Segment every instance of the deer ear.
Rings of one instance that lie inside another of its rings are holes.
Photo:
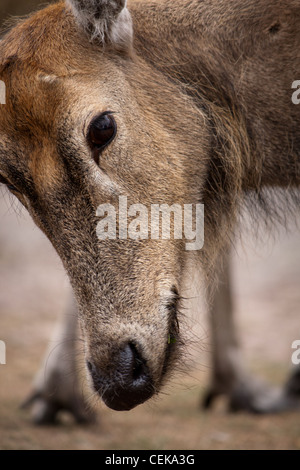
[[[129,48],[132,43],[133,32],[131,16],[126,6],[128,0],[66,0],[66,3],[70,5],[73,13],[78,24],[88,35],[91,42],[95,42],[101,44],[112,44],[118,47]]]

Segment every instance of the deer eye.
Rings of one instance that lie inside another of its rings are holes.
[[[117,130],[117,125],[115,120],[111,112],[105,112],[93,120],[90,125],[88,131],[87,139],[90,146],[93,152],[94,159],[98,165],[99,159],[101,153],[112,141],[115,138]]]

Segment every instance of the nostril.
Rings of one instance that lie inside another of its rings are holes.
[[[90,373],[92,373],[94,371],[94,367],[93,365],[90,361],[86,361],[87,365],[87,367]]]
[[[133,381],[136,381],[140,379],[147,374],[147,369],[146,364],[137,350],[136,346],[132,343],[128,343],[130,344],[128,345],[131,350],[132,356],[133,356],[132,371],[132,377]]]
[[[148,373],[148,369],[146,363],[143,359],[141,355],[138,351],[136,346],[132,343],[128,343],[120,352],[119,358],[119,362],[118,366],[117,371],[120,375],[127,386],[136,386],[140,384],[146,377]]]
[[[112,356],[110,367],[99,368],[94,362],[87,360],[87,367],[92,377],[94,388],[108,406],[115,410],[129,410],[149,399],[154,393],[153,382],[150,371],[142,354],[136,345],[132,342],[127,342],[119,352]]]

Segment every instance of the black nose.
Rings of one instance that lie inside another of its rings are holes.
[[[110,366],[109,372],[104,372],[93,363],[89,361],[87,364],[92,377],[95,390],[99,393],[107,406],[112,409],[118,411],[128,411],[149,399],[154,393],[154,388],[150,373],[145,361],[133,343],[129,343],[124,346],[121,351],[113,357]]]

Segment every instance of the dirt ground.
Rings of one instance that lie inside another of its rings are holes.
[[[188,369],[185,374],[177,374],[160,398],[129,413],[118,413],[109,410],[99,403],[97,409],[98,420],[96,424],[80,428],[67,416],[62,417],[63,424],[56,427],[37,428],[31,424],[29,412],[19,410],[19,405],[30,392],[32,379],[39,366],[57,318],[62,315],[69,295],[68,281],[58,258],[49,243],[12,198],[3,192],[0,203],[0,338],[7,344],[7,365],[0,366],[0,449],[154,449],[300,449],[300,414],[288,413],[278,416],[250,416],[245,414],[229,415],[222,399],[211,413],[205,413],[199,409],[199,401],[208,383],[210,339],[200,292],[194,299],[190,318],[194,336],[199,338],[198,345],[193,344]],[[282,384],[291,366],[291,343],[300,337],[300,236],[298,231],[288,235],[280,229],[275,242],[265,233],[261,234],[259,243],[247,235],[234,258],[234,297],[241,340],[244,354],[252,370],[274,384]]]

